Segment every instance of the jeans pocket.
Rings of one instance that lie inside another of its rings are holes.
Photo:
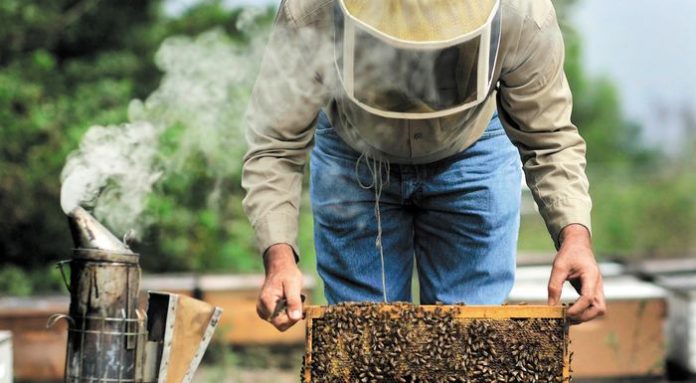
[[[486,138],[499,136],[505,134],[505,131],[502,124],[498,117],[496,113],[489,123],[489,125],[481,136],[481,138]]]
[[[341,138],[325,116],[320,116],[315,131],[315,137],[312,155],[324,158],[327,160],[338,160],[354,162],[359,158],[360,154],[352,148]]]
[[[321,110],[318,116],[317,121],[317,122],[315,126],[315,131],[317,134],[334,133],[334,129],[326,114],[322,111]]]

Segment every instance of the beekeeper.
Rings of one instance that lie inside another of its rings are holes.
[[[558,251],[548,285],[548,303],[558,304],[563,283],[568,279],[581,295],[567,312],[575,322],[584,322],[605,313],[602,279],[591,246],[590,219],[591,202],[585,170],[585,144],[571,120],[572,97],[564,72],[564,44],[551,0],[284,0],[280,7],[245,119],[249,147],[244,162],[242,183],[247,192],[243,206],[254,228],[267,275],[257,305],[258,314],[282,331],[301,319],[301,274],[297,266],[298,213],[302,196],[303,174],[310,151],[310,191],[318,272],[324,282],[326,299],[331,304],[347,301],[411,301],[413,267],[417,268],[421,303],[501,304],[513,286],[519,223],[522,170]],[[271,315],[280,300],[287,300],[287,309],[279,315]]]

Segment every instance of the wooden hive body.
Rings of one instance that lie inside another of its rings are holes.
[[[474,306],[452,305],[418,306],[398,303],[394,304],[346,304],[324,307],[311,307],[306,310],[306,349],[301,379],[305,383],[377,382],[381,383],[500,382],[566,382],[570,380],[570,358],[568,350],[568,326],[564,307],[538,306]]]

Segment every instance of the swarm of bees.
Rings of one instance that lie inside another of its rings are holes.
[[[410,304],[396,304],[352,303],[328,307],[321,318],[314,319],[311,330],[311,345],[306,352],[302,375],[304,383],[354,383],[358,382],[411,383],[472,383],[483,382],[506,383],[519,382],[562,383],[567,329],[562,319],[539,318],[511,319],[485,319],[461,318],[456,306],[426,310]]]

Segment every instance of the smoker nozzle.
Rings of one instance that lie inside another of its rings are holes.
[[[94,217],[81,207],[77,207],[68,214],[69,224],[74,243],[76,249],[91,249],[109,251],[130,254],[134,254],[131,249],[117,238],[106,228],[94,218]]]

